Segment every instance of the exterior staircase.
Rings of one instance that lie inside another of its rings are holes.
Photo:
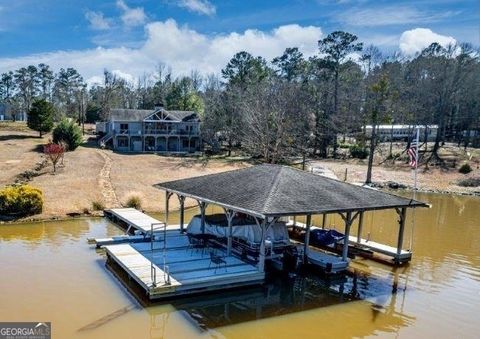
[[[106,145],[106,143],[112,139],[114,135],[113,132],[110,132],[108,133],[101,138],[98,142],[99,146]]]

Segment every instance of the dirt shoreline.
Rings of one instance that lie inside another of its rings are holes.
[[[80,217],[98,217],[102,213],[93,209],[93,202],[101,202],[105,208],[123,207],[130,196],[138,196],[142,202],[141,208],[149,213],[163,213],[165,194],[153,186],[157,183],[232,170],[251,165],[240,158],[211,158],[171,157],[152,154],[125,154],[99,149],[94,142],[87,143],[76,150],[65,155],[65,163],[53,176],[51,165],[38,166],[44,162],[42,147],[49,139],[49,134],[40,139],[35,132],[0,129],[0,144],[2,148],[0,155],[0,187],[11,184],[18,180],[20,174],[34,171],[35,175],[25,182],[42,190],[44,197],[44,208],[42,214],[0,223],[13,223],[67,220]],[[448,169],[432,168],[427,171],[418,171],[418,192],[480,196],[480,187],[461,187],[455,184],[460,179],[471,177],[480,177],[478,149],[470,159],[473,170],[469,175],[460,174],[456,168]],[[375,186],[393,193],[397,191],[388,183],[396,183],[398,187],[405,191],[413,191],[413,176],[405,161],[390,166],[374,166],[372,180]],[[364,182],[366,174],[366,162],[354,159],[340,160],[319,160],[311,159],[309,164],[325,168],[343,181],[347,172],[347,182],[357,184]],[[180,206],[177,198],[172,197],[170,207],[173,211]],[[195,201],[187,198],[186,207],[196,206]],[[67,216],[74,213],[75,217]],[[39,168],[35,173],[34,168]]]

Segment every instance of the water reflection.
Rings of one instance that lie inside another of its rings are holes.
[[[0,290],[9,292],[0,294],[0,319],[7,321],[46,319],[54,324],[57,337],[103,338],[107,337],[124,338],[189,338],[194,336],[239,338],[256,337],[327,337],[344,338],[368,336],[385,336],[390,333],[406,337],[477,337],[480,299],[480,198],[454,197],[442,195],[418,195],[433,205],[432,209],[417,210],[413,259],[409,266],[394,268],[363,259],[355,259],[352,263],[352,273],[339,280],[325,279],[312,272],[290,279],[275,277],[264,286],[247,290],[243,289],[152,304],[141,304],[105,269],[104,259],[85,243],[88,237],[105,237],[123,233],[104,219],[84,219],[15,225],[0,225]],[[397,227],[394,213],[378,211],[369,216],[364,226],[365,232],[372,232],[373,240],[395,245]],[[327,224],[341,225],[337,217],[329,217]],[[407,223],[406,235],[411,231],[411,224]],[[172,223],[179,216],[172,212]],[[189,215],[195,214],[197,210],[191,209]]]
[[[164,303],[150,306],[146,308],[151,317],[151,327],[154,332],[168,331],[170,317],[166,315],[172,313],[179,313],[200,332],[207,332],[228,326],[311,310],[319,311],[323,308],[327,308],[350,303],[363,303],[365,308],[370,308],[370,318],[372,323],[378,323],[379,327],[372,327],[377,330],[394,331],[414,323],[415,317],[404,313],[402,309],[397,309],[397,294],[404,298],[404,285],[400,294],[397,280],[382,279],[362,274],[354,273],[348,276],[333,278],[322,278],[312,272],[293,277],[277,276],[271,278],[264,286],[253,288],[180,299],[168,303],[176,310],[164,307]],[[374,333],[365,332],[361,335],[369,335]]]

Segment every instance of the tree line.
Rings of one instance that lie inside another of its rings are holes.
[[[362,130],[362,126],[394,123],[409,125],[438,125],[438,131],[434,145],[428,150],[430,159],[441,161],[438,151],[445,141],[454,141],[468,145],[471,141],[469,131],[480,130],[480,61],[478,51],[468,44],[445,46],[434,43],[413,57],[407,58],[397,54],[385,56],[374,46],[364,46],[354,34],[336,30],[318,42],[318,53],[307,59],[297,47],[287,48],[283,54],[271,60],[243,52],[235,54],[219,75],[201,76],[200,72],[194,71],[188,76],[174,78],[170,69],[162,64],[154,74],[146,74],[132,83],[106,70],[101,84],[87,87],[81,75],[73,68],[62,69],[56,74],[46,65],[30,66],[2,74],[0,84],[0,100],[12,110],[28,112],[35,98],[43,98],[55,106],[58,120],[64,115],[80,122],[87,120],[91,122],[108,117],[111,108],[153,109],[160,102],[168,109],[197,111],[201,114],[203,139],[213,147],[223,143],[229,151],[236,148],[269,162],[276,163],[293,156],[337,156],[339,147],[346,137],[354,137],[360,148],[367,149],[367,139]],[[374,151],[375,143],[374,137],[369,150]]]

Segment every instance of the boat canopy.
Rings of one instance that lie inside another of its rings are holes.
[[[212,203],[228,209],[249,214],[260,218],[349,212],[401,208],[428,207],[426,203],[380,191],[343,182],[285,166],[264,164],[221,173],[201,176],[156,184],[157,188],[185,197],[191,198],[208,203]]]

